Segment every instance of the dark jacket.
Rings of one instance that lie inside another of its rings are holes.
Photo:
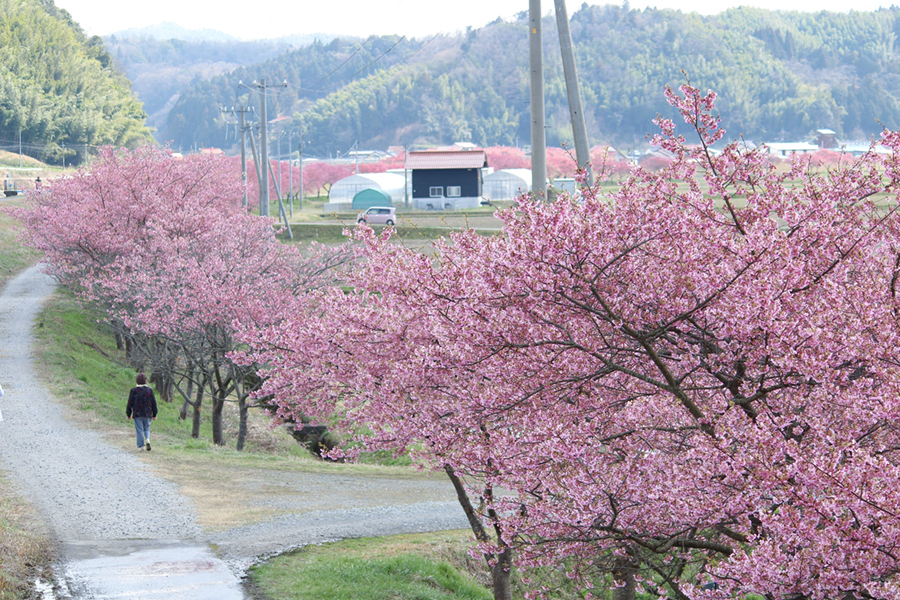
[[[131,389],[128,400],[126,411],[126,416],[130,418],[133,417],[155,418],[157,415],[157,405],[154,393],[150,387],[146,385],[139,385]]]

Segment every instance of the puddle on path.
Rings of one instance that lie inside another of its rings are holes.
[[[207,546],[194,543],[186,545],[171,541],[130,540],[110,542],[65,542],[61,554],[67,558],[57,574],[57,595],[44,597],[63,600],[88,598],[110,600],[139,598],[145,600],[246,600],[240,581]]]

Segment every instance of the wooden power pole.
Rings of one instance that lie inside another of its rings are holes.
[[[541,21],[541,0],[529,0],[529,19],[530,97],[532,176],[532,192],[535,197],[547,199],[546,141],[543,78],[542,34]]]
[[[576,158],[579,167],[587,171],[587,184],[591,185],[593,178],[590,161],[590,154],[583,109],[575,62],[568,15],[565,0],[555,0],[556,15],[569,106],[575,144]]]

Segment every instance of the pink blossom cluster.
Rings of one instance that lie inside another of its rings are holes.
[[[104,150],[90,168],[46,186],[29,208],[13,211],[26,223],[26,242],[44,252],[50,272],[75,289],[83,299],[101,304],[112,318],[141,333],[177,337],[181,332],[202,330],[212,325],[230,330],[233,320],[255,320],[272,311],[267,307],[279,286],[296,276],[297,250],[279,243],[271,220],[251,215],[241,207],[240,183],[224,158],[197,155],[175,160],[164,150],[146,147],[133,151]]]
[[[48,271],[74,290],[82,301],[96,305],[107,322],[130,341],[144,341],[138,369],[145,367],[180,389],[205,389],[213,401],[213,434],[215,443],[222,444],[221,409],[227,397],[240,404],[242,424],[246,418],[246,396],[254,385],[254,365],[234,362],[232,354],[237,350],[236,328],[267,324],[279,319],[285,298],[335,280],[328,278],[331,266],[340,263],[339,254],[315,246],[302,258],[296,246],[283,244],[277,238],[273,220],[252,215],[241,207],[240,180],[224,157],[197,155],[178,160],[162,149],[115,150],[106,148],[90,167],[68,178],[56,180],[39,192],[30,207],[12,211],[26,223],[25,242],[44,252]],[[187,392],[184,399],[199,413],[202,398]],[[238,450],[243,444],[244,428],[238,439]]]
[[[639,170],[612,196],[589,192],[583,202],[563,198],[552,204],[529,200],[502,214],[503,236],[485,237],[464,231],[436,244],[434,257],[412,252],[363,227],[353,233],[366,260],[350,278],[351,289],[321,289],[301,300],[318,308],[248,332],[266,369],[262,393],[274,397],[280,417],[338,419],[368,447],[410,452],[426,466],[459,474],[481,506],[476,514],[497,536],[479,546],[490,557],[511,549],[520,566],[567,563],[570,575],[589,589],[599,569],[656,596],[724,598],[752,593],[774,598],[900,598],[900,430],[900,297],[900,221],[895,193],[900,179],[900,135],[886,131],[881,141],[894,155],[869,154],[844,168],[816,173],[800,162],[780,175],[762,153],[732,144],[716,156],[708,150],[724,133],[712,112],[715,97],[687,86],[667,96],[699,135],[701,145],[688,147],[665,119],[656,142],[676,159],[658,174]]]

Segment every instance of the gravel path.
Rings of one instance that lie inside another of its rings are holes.
[[[98,577],[113,570],[129,573],[129,561],[148,560],[132,548],[136,539],[146,542],[135,547],[173,549],[212,544],[238,578],[253,561],[295,547],[334,539],[465,528],[468,524],[448,482],[445,496],[440,489],[417,497],[413,492],[409,504],[385,504],[378,496],[411,484],[403,479],[387,486],[358,477],[362,496],[355,507],[343,504],[339,510],[323,510],[320,494],[308,494],[309,503],[304,505],[304,491],[298,491],[291,508],[297,512],[257,525],[240,527],[209,535],[198,524],[192,502],[180,494],[174,485],[152,474],[136,454],[110,446],[97,434],[74,426],[66,417],[66,407],[54,401],[36,377],[33,364],[31,328],[45,298],[55,290],[53,281],[34,266],[10,282],[0,294],[0,381],[6,393],[0,400],[3,420],[0,424],[0,465],[43,514],[60,543],[63,564],[83,564],[80,579]],[[63,597],[125,598],[135,590],[101,594],[85,592]],[[117,568],[96,568],[97,561],[115,557]],[[79,589],[90,590],[106,584],[80,581]],[[209,563],[201,547],[195,564]],[[290,473],[284,483],[293,487],[298,474]],[[343,484],[352,487],[354,482],[348,479]]]
[[[56,536],[62,540],[101,540],[134,538],[161,539],[196,538],[202,534],[189,503],[185,502],[171,484],[152,476],[136,456],[108,445],[95,433],[74,427],[66,417],[64,408],[52,400],[46,389],[38,382],[33,367],[31,327],[45,297],[53,291],[53,281],[34,267],[12,280],[0,296],[0,381],[6,394],[0,401],[4,419],[0,427],[0,461],[31,500],[42,510]]]

